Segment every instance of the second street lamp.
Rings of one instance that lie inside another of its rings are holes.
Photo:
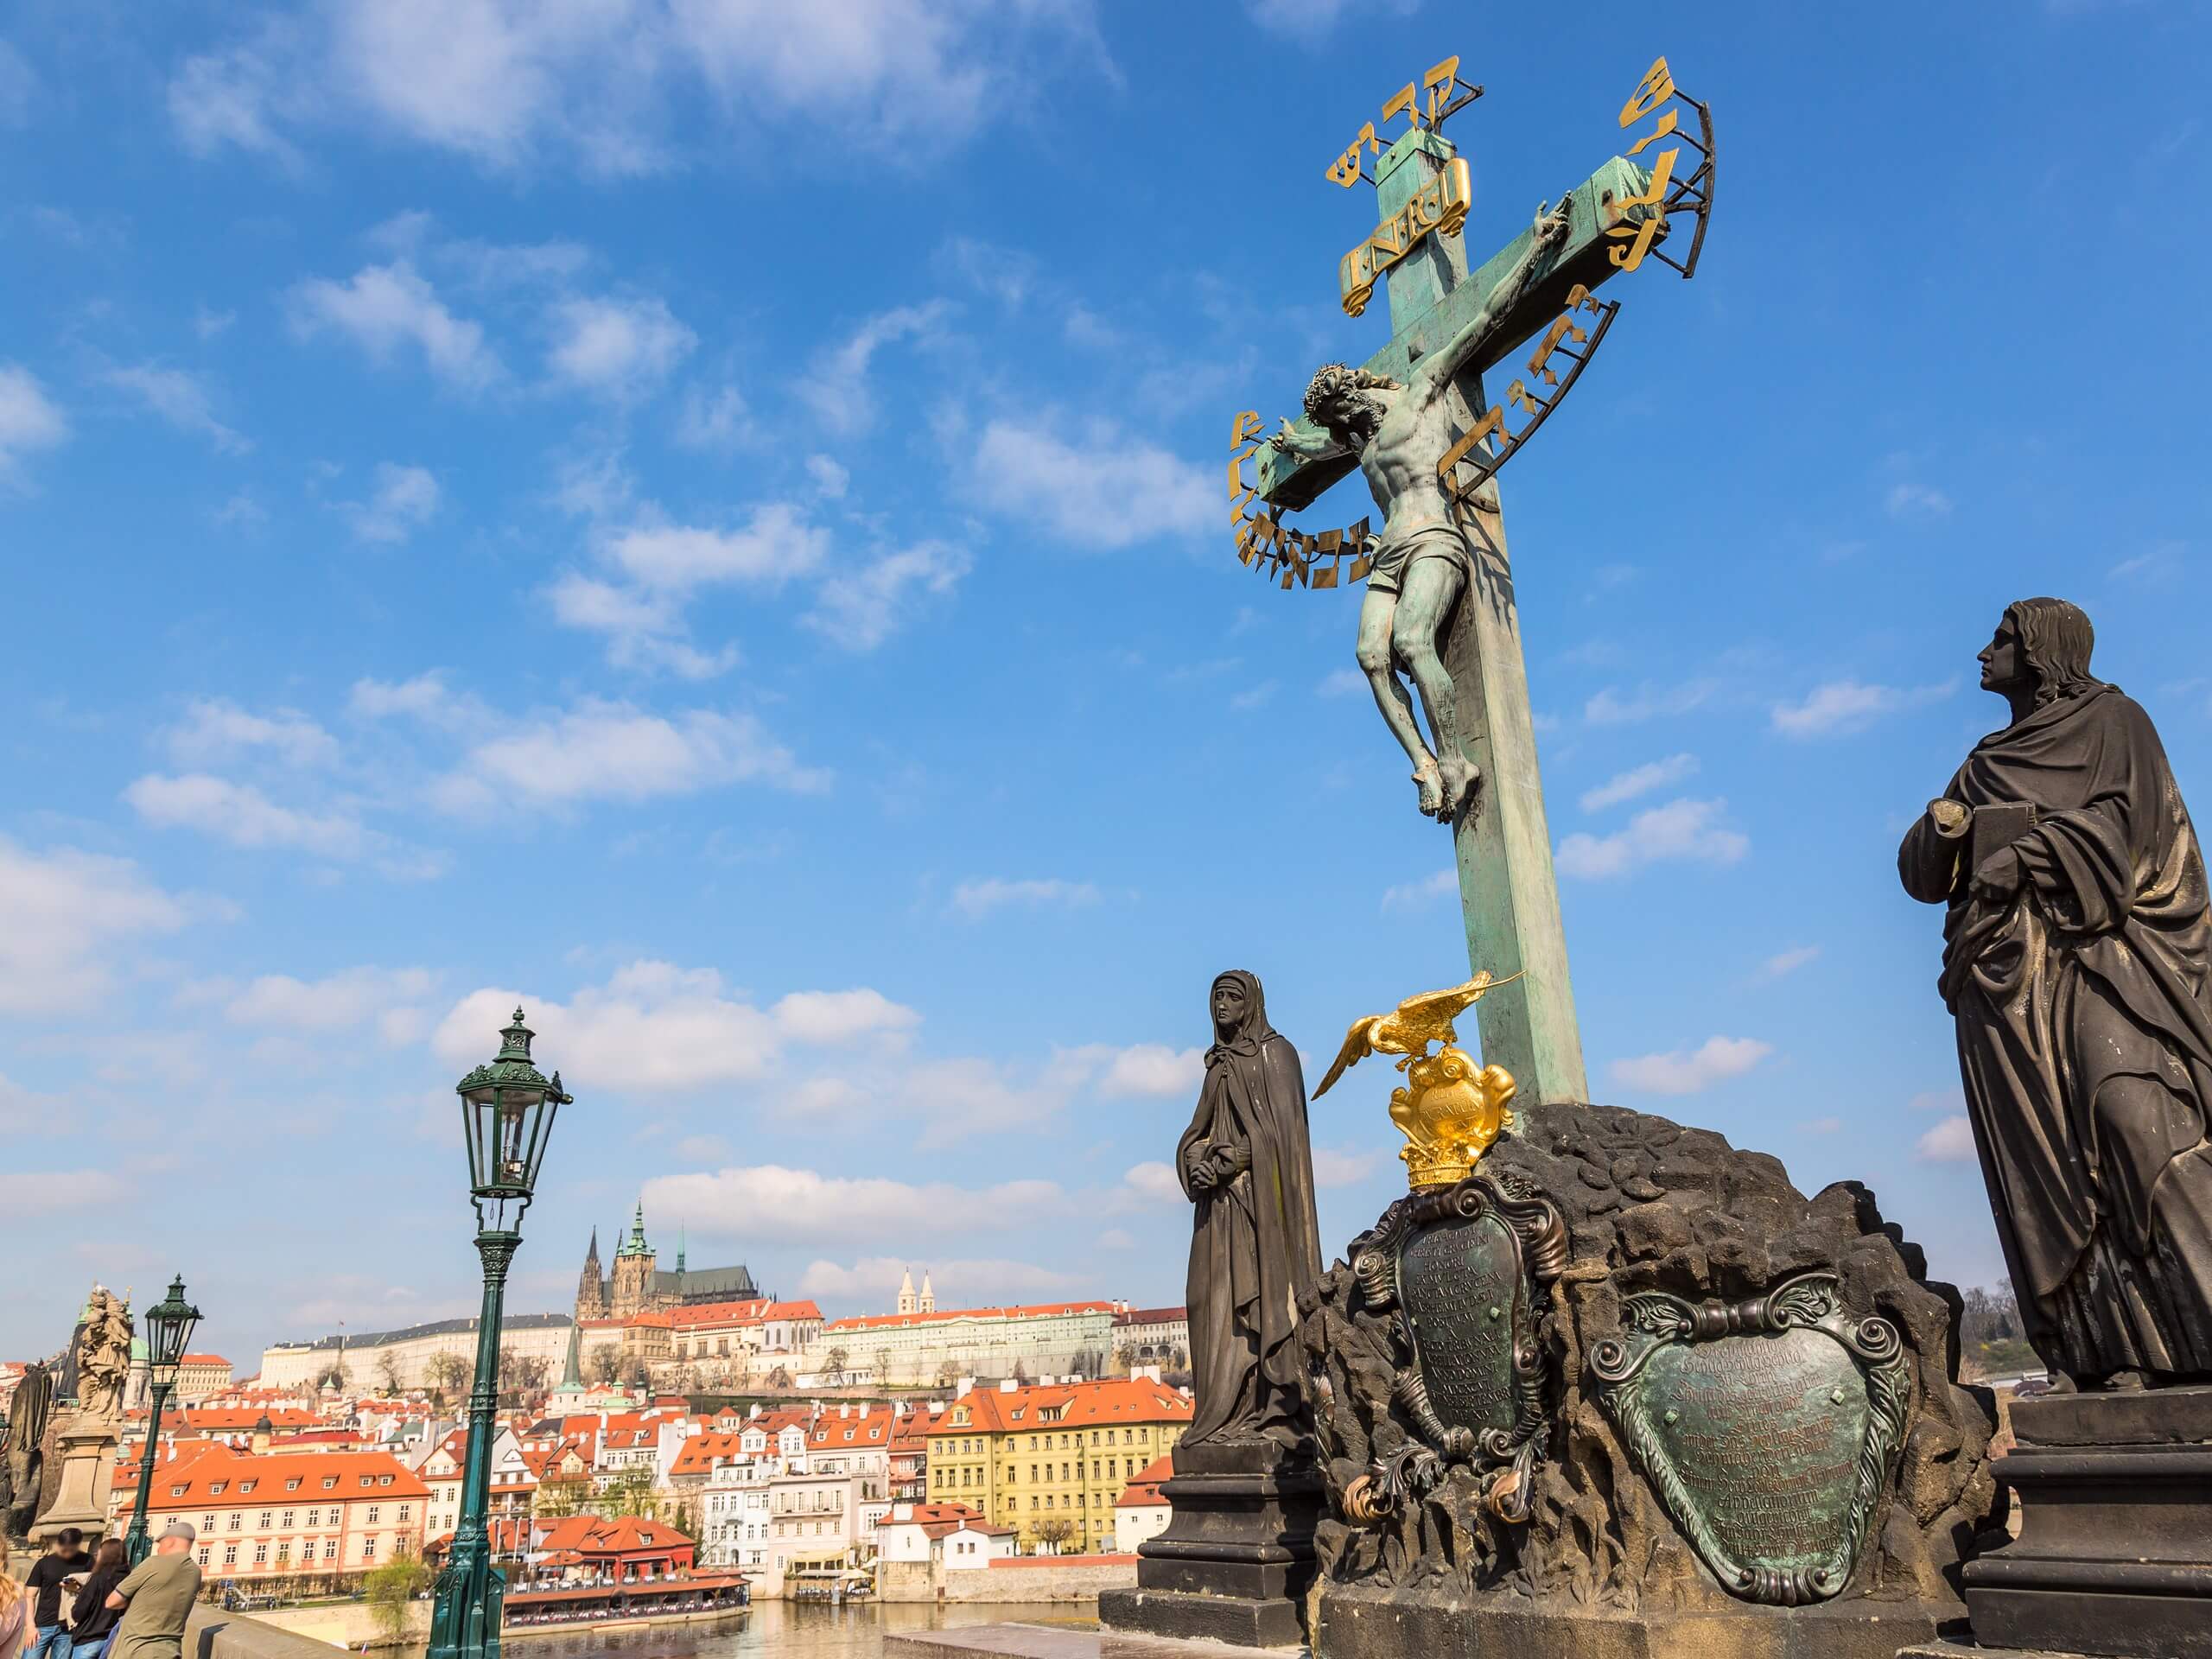
[[[135,1512],[124,1540],[127,1564],[135,1568],[149,1552],[149,1506],[163,1408],[177,1382],[180,1368],[192,1334],[201,1317],[199,1308],[186,1302],[181,1275],[175,1277],[165,1299],[147,1309],[144,1319],[149,1361],[150,1409],[147,1433],[142,1453]]]
[[[458,1084],[484,1285],[461,1510],[449,1556],[436,1582],[428,1659],[498,1659],[505,1575],[493,1562],[486,1518],[491,1445],[493,1437],[505,1282],[558,1106],[570,1103],[556,1072],[550,1079],[537,1070],[530,1054],[532,1036],[518,1006],[495,1059],[472,1071]]]

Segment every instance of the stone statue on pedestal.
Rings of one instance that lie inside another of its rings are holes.
[[[1297,1327],[1301,1298],[1309,1303],[1321,1268],[1303,1080],[1296,1049],[1268,1025],[1260,982],[1249,973],[1232,969],[1216,977],[1210,996],[1216,1040],[1208,1052],[1200,1101],[1176,1151],[1176,1173],[1197,1209],[1186,1287],[1196,1410],[1185,1444],[1268,1439],[1287,1448],[1307,1445],[1313,1438]]]
[[[2064,601],[2038,597],[2008,607],[1980,657],[1982,686],[2006,698],[2012,721],[1982,740],[1903,840],[1899,875],[1914,899],[1948,905],[1941,991],[1954,1016],[1969,1118],[2029,1341],[2054,1372],[2080,1386],[2124,1388],[2212,1379],[2212,950],[2205,868],[2186,808],[2151,719],[2135,702],[2088,673],[2094,632],[2084,613]]]
[[[124,1387],[130,1369],[132,1326],[126,1303],[100,1285],[95,1285],[67,1357],[74,1379],[74,1406],[56,1414],[52,1425],[53,1457],[60,1472],[52,1498],[29,1529],[33,1541],[41,1541],[71,1526],[98,1533],[105,1527],[109,1477],[122,1433]]]
[[[0,1534],[10,1539],[24,1537],[36,1512],[43,1470],[43,1442],[52,1412],[54,1389],[52,1376],[44,1364],[35,1363],[29,1367],[12,1395],[5,1437],[0,1440]]]
[[[1305,1638],[1304,1600],[1314,1574],[1313,1532],[1323,1499],[1300,1322],[1313,1306],[1322,1271],[1302,1072],[1295,1047],[1268,1026],[1259,980],[1234,969],[1217,976],[1209,992],[1213,1034],[1198,1108],[1176,1150],[1176,1172],[1196,1211],[1186,1294],[1194,1386],[1193,1421],[1173,1452],[1173,1475],[1162,1489],[1173,1510],[1168,1529],[1139,1546],[1138,1588],[1102,1594],[1100,1619],[1109,1628],[1268,1648],[1296,1645]]]

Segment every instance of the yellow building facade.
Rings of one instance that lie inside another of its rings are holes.
[[[1048,1544],[1067,1553],[1110,1553],[1115,1548],[1116,1505],[1125,1486],[1150,1463],[1168,1452],[1191,1424],[1192,1402],[1179,1390],[1137,1378],[971,1392],[951,1403],[928,1433],[927,1491],[930,1501],[966,1503],[996,1524],[1016,1529],[1024,1551]]]

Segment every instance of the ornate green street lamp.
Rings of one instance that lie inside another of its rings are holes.
[[[177,1382],[181,1363],[192,1334],[201,1317],[199,1308],[186,1302],[181,1274],[174,1279],[166,1297],[146,1310],[144,1319],[150,1375],[150,1414],[141,1461],[135,1510],[125,1539],[127,1562],[135,1568],[149,1553],[149,1510],[153,1474],[158,1454],[161,1424],[166,1403]]]
[[[493,1434],[505,1283],[557,1108],[570,1102],[556,1072],[550,1080],[537,1069],[531,1057],[531,1033],[518,1006],[497,1058],[469,1072],[459,1084],[484,1286],[461,1513],[448,1560],[437,1579],[428,1659],[498,1659],[505,1575],[493,1562],[486,1526],[489,1463]]]

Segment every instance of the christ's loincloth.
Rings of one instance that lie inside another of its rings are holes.
[[[1367,579],[1370,591],[1402,593],[1406,574],[1415,562],[1428,558],[1447,558],[1458,566],[1463,578],[1471,574],[1471,561],[1465,540],[1457,527],[1448,524],[1432,522],[1417,524],[1396,538],[1384,533]]]

